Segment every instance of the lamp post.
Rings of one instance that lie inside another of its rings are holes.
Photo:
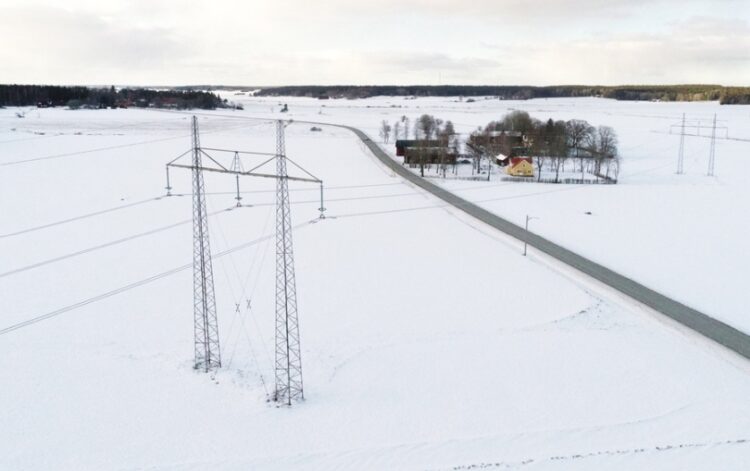
[[[533,219],[539,219],[538,217],[534,217],[530,216],[527,213],[525,223],[525,229],[527,237],[528,237],[528,236],[529,230],[528,232],[529,221]],[[527,238],[524,241],[524,247],[523,256],[527,256]]]

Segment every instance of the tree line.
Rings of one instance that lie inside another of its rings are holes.
[[[428,114],[423,114],[412,124],[408,116],[403,116],[392,124],[385,120],[381,122],[379,134],[384,143],[388,143],[393,135],[393,140],[413,140],[414,144],[408,152],[416,152],[421,176],[424,176],[425,167],[434,162],[438,165],[439,170],[445,175],[448,163],[455,164],[458,153],[458,146],[457,137],[453,123],[449,120],[445,121]]]
[[[215,109],[229,106],[227,100],[222,100],[220,96],[210,92],[191,90],[158,90],[142,88],[124,88],[118,90],[114,87],[106,88],[96,88],[73,86],[30,85],[0,85],[0,106],[67,106],[75,108],[150,107],[167,107],[181,109],[197,108],[202,109]]]
[[[474,132],[470,138],[485,137],[480,141],[486,144],[478,151],[492,154],[505,150],[500,148],[501,143],[494,141],[489,137],[500,132],[511,132],[521,136],[521,146],[525,154],[532,157],[537,170],[537,180],[541,180],[542,171],[546,169],[555,174],[554,182],[558,183],[567,163],[572,163],[580,172],[582,181],[587,172],[606,180],[616,181],[619,175],[620,163],[617,135],[613,128],[606,126],[595,127],[584,120],[572,119],[567,121],[550,119],[542,121],[532,117],[526,112],[517,110],[507,114],[499,120],[488,123],[485,127]]]
[[[750,105],[750,89],[741,87],[734,87],[730,88],[727,88],[720,98],[720,104],[731,105],[729,104],[742,105]]]
[[[455,96],[471,97],[488,96],[509,100],[523,100],[535,98],[574,97],[600,97],[621,100],[644,101],[719,101],[723,104],[747,104],[750,100],[750,87],[728,87],[710,84],[698,84],[694,85],[666,85],[662,86],[648,85],[620,86],[582,86],[578,85],[564,86],[474,86],[452,85],[430,86],[294,86],[271,87],[262,89],[256,94],[263,96],[292,96],[322,98],[345,98],[352,99],[379,96],[406,96],[425,97],[436,96],[440,97]]]

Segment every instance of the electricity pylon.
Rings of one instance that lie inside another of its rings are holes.
[[[276,190],[276,299],[275,386],[274,401],[291,405],[293,400],[304,399],[303,388],[299,329],[297,307],[296,289],[288,182],[287,163],[284,132],[285,122],[276,121]]]
[[[708,167],[707,176],[714,176],[715,156],[716,133],[717,125],[716,114],[714,114],[713,118],[711,138]]]
[[[701,129],[711,129],[710,139],[711,139],[708,164],[707,176],[715,176],[714,168],[715,164],[715,148],[717,136],[715,131],[722,130],[726,133],[724,139],[728,139],[728,126],[717,126],[718,119],[715,113],[711,127],[702,125],[699,120],[693,120],[687,121],[684,114],[683,114],[681,123],[670,125],[670,135],[674,128],[680,127],[680,140],[677,165],[677,174],[683,174],[684,170],[683,166],[685,146],[685,136],[703,137],[704,138],[709,137],[702,134]],[[686,132],[687,128],[693,132],[691,133]]]
[[[292,239],[292,233],[288,181],[294,181],[320,184],[320,219],[324,219],[323,182],[286,156],[284,129],[286,124],[280,120],[276,124],[276,153],[270,153],[210,148],[202,148],[199,141],[197,118],[193,117],[192,126],[192,148],[166,164],[167,189],[171,192],[170,171],[171,167],[191,169],[193,177],[194,264],[195,320],[195,368],[207,371],[221,366],[213,278],[209,245],[203,171],[236,175],[236,202],[240,207],[239,176],[250,176],[276,179],[277,184],[276,231],[276,315],[275,330],[276,344],[274,365],[276,385],[273,397],[275,401],[289,405],[296,400],[304,399],[302,381],[300,343]],[[239,154],[268,156],[268,159],[248,170],[244,170]],[[235,158],[230,166],[224,165],[205,151],[232,153]],[[287,162],[306,175],[300,176],[288,176]],[[272,174],[261,171],[263,167],[276,162],[276,172]],[[188,154],[192,154],[192,163],[188,165],[178,162]],[[202,156],[208,160],[202,163]]]
[[[680,142],[679,147],[677,169],[677,174],[683,174],[684,172],[683,168],[684,156],[685,129],[685,115],[683,112],[682,119],[680,137]]]
[[[221,366],[220,348],[212,266],[207,219],[205,192],[197,119],[194,115],[192,119],[192,178],[193,200],[193,277],[194,299],[194,337],[195,355],[194,368],[208,372]]]

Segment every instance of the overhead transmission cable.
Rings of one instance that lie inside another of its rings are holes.
[[[63,314],[122,293],[142,286],[186,270],[192,268],[193,264],[191,262],[157,274],[100,294],[67,306],[62,307],[49,312],[8,326],[0,329],[0,335],[4,335],[11,332]],[[220,252],[213,254],[212,257],[222,257],[226,255],[252,246],[265,240],[274,238],[276,234],[267,234],[261,237]],[[311,224],[310,220],[295,226],[294,228],[298,229]]]

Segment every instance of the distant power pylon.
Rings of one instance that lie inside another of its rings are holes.
[[[684,162],[685,136],[691,136],[704,138],[709,137],[701,134],[701,129],[709,129],[709,127],[701,124],[701,122],[694,119],[687,122],[684,112],[680,124],[674,124],[670,126],[670,135],[675,127],[680,127],[680,140],[677,165],[677,174],[684,174]],[[711,140],[709,156],[707,176],[714,176],[715,155],[716,131],[722,129],[725,133],[724,139],[729,139],[728,130],[728,126],[717,126],[717,117],[714,113],[711,129]],[[690,129],[693,133],[686,133],[686,129]]]
[[[677,169],[677,174],[683,174],[684,172],[683,168],[684,162],[684,152],[685,130],[685,115],[683,112],[682,119],[680,137],[680,142],[679,147]]]
[[[716,132],[717,127],[716,122],[716,114],[714,114],[713,119],[711,139],[709,155],[708,169],[707,174],[709,176],[714,176],[715,156]]]
[[[276,127],[276,173],[278,177],[276,185],[277,190],[276,221],[276,299],[275,386],[274,401],[291,405],[293,400],[304,399],[296,289],[288,182],[287,163],[284,129],[286,124],[277,120]]]
[[[192,156],[193,221],[193,277],[194,299],[194,336],[195,356],[194,367],[206,372],[221,367],[219,338],[211,255],[210,249],[202,163],[197,118],[192,117],[192,139],[193,143]]]

